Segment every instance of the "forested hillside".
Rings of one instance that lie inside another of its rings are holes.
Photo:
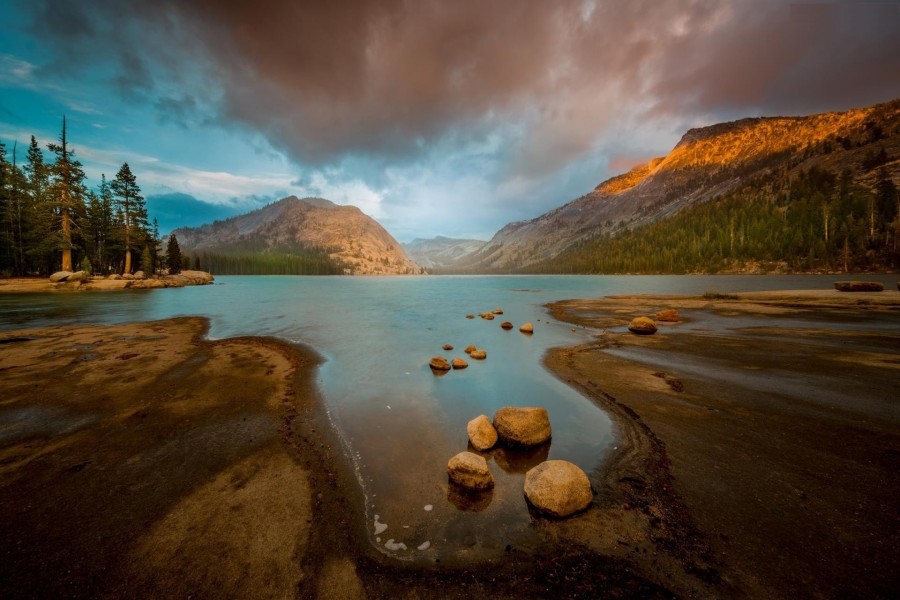
[[[130,273],[140,269],[149,272],[164,267],[157,227],[149,222],[144,200],[135,176],[127,163],[123,164],[111,182],[104,175],[95,190],[89,187],[83,170],[67,137],[65,117],[58,143],[48,144],[49,162],[33,135],[21,161],[22,148],[15,142],[9,147],[0,140],[0,277],[44,275],[60,270],[83,270],[95,273]]]

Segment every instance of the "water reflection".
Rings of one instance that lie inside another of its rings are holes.
[[[447,499],[457,510],[468,512],[481,512],[488,508],[493,500],[494,492],[493,488],[485,490],[471,490],[456,484],[451,481],[447,483]]]
[[[549,456],[551,446],[551,442],[549,441],[541,445],[530,447],[517,447],[499,446],[489,451],[489,455],[497,465],[507,473],[514,474],[524,474],[530,469],[547,460]]]

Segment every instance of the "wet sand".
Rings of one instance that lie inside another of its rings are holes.
[[[596,495],[588,510],[562,522],[532,514],[530,522],[541,542],[531,549],[508,547],[501,559],[464,564],[411,565],[387,557],[368,543],[362,494],[314,386],[318,357],[309,349],[262,337],[205,341],[206,320],[188,317],[142,324],[5,331],[0,338],[0,597],[94,597],[503,598],[880,596],[897,588],[898,522],[893,495],[898,487],[900,444],[893,394],[900,357],[897,329],[870,332],[865,313],[896,310],[900,303],[857,309],[857,293],[835,312],[864,320],[844,330],[814,326],[822,308],[798,309],[796,297],[775,306],[741,293],[741,300],[630,298],[564,302],[552,306],[553,315],[577,325],[597,327],[597,337],[577,347],[552,350],[545,359],[548,368],[610,413],[618,427],[619,445],[590,476]],[[647,310],[679,306],[687,320],[651,337],[630,336],[622,327],[632,312]],[[772,392],[751,376],[769,370],[799,390],[818,389],[802,382],[827,375],[827,399]],[[718,331],[723,319],[741,319],[765,311],[767,326]]]
[[[568,301],[550,305],[554,317],[600,332],[591,342],[549,353],[547,367],[612,413],[625,440],[640,439],[630,447],[646,447],[659,458],[655,485],[670,485],[718,572],[723,588],[714,595],[777,598],[818,597],[888,598],[900,588],[900,515],[895,494],[900,487],[900,409],[897,390],[900,362],[900,294],[893,292],[862,294],[815,292],[742,293],[725,299],[640,296]],[[662,325],[655,336],[635,336],[626,330],[629,318],[667,308],[679,308],[684,322]],[[628,488],[627,477],[609,484]]]

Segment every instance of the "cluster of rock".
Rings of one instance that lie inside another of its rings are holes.
[[[557,517],[569,516],[586,508],[592,500],[592,492],[589,480],[584,472],[574,464],[563,460],[547,460],[528,470],[525,475],[524,492],[529,503],[540,512]],[[512,448],[527,448],[544,444],[551,439],[551,427],[547,410],[540,407],[503,407],[495,412],[493,421],[486,415],[480,415],[468,422],[466,429],[471,447],[480,452],[490,450],[500,443]],[[468,490],[479,492],[494,487],[494,479],[484,457],[474,452],[465,451],[453,456],[448,463],[448,476],[451,482]]]
[[[628,326],[629,331],[638,335],[653,335],[658,329],[657,322],[680,322],[680,315],[676,309],[665,309],[655,313],[655,319],[647,316],[641,316],[633,318],[630,322]]]
[[[138,271],[133,274],[112,274],[106,277],[100,276],[91,276],[85,271],[70,272],[66,271],[60,271],[53,274],[49,277],[50,282],[62,285],[67,288],[75,288],[89,290],[146,289],[181,287],[196,285],[207,285],[213,282],[214,278],[211,274],[201,271],[193,271],[187,270],[175,275],[160,275],[156,277],[146,277],[144,271]]]

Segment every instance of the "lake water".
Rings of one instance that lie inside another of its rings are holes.
[[[264,334],[310,345],[327,359],[319,371],[318,383],[332,421],[353,464],[366,499],[366,512],[357,517],[368,521],[372,543],[398,559],[429,562],[439,558],[444,562],[502,553],[506,545],[529,546],[537,539],[522,491],[525,470],[547,458],[567,459],[589,472],[598,466],[616,441],[607,415],[542,368],[541,359],[547,348],[578,343],[591,334],[550,320],[543,305],[554,300],[615,294],[732,292],[777,289],[831,289],[835,276],[499,276],[419,277],[221,277],[211,286],[134,292],[21,295],[0,295],[0,329],[81,323],[107,324],[158,319],[182,315],[204,315],[211,320],[210,338]],[[447,483],[446,464],[451,456],[467,449],[466,422],[480,414],[490,415],[502,405],[547,407],[554,435],[550,444],[529,453],[495,452],[487,457],[497,484],[492,492],[475,496],[460,495]],[[426,364],[433,355],[466,357],[470,368],[436,377]],[[462,351],[470,343],[487,350],[487,361],[470,360]],[[492,321],[464,318],[500,307],[505,313]],[[519,333],[517,327],[528,320],[536,326],[532,337]],[[868,277],[892,287],[897,277]],[[516,324],[512,331],[503,331],[499,325],[504,319]],[[448,342],[456,348],[448,353],[440,348]]]

